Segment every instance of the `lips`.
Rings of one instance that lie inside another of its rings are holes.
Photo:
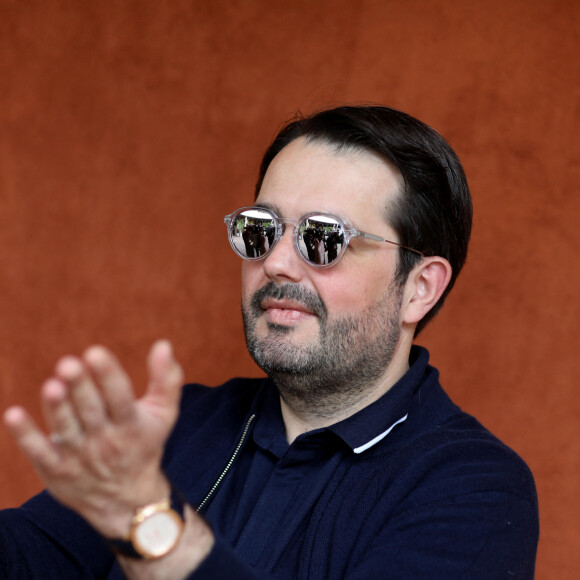
[[[279,299],[267,298],[261,302],[261,309],[265,312],[269,322],[277,324],[296,322],[308,317],[315,316],[315,314],[305,306],[298,302],[286,299]]]
[[[302,304],[298,302],[286,299],[281,299],[267,298],[262,301],[261,306],[263,310],[277,309],[282,310],[291,310],[303,312],[309,314],[313,314],[312,311]]]
[[[319,319],[322,325],[326,321],[327,313],[325,306],[320,297],[315,291],[294,283],[289,283],[279,286],[271,281],[255,292],[251,299],[247,312],[256,320],[265,314],[267,320],[274,324],[282,324],[315,317]]]

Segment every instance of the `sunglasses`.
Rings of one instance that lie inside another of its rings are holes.
[[[300,257],[308,264],[316,268],[327,268],[336,264],[343,256],[351,240],[357,237],[391,244],[423,256],[421,252],[395,242],[356,229],[344,218],[322,212],[311,212],[296,220],[277,216],[275,212],[266,208],[254,206],[240,208],[224,218],[231,247],[237,255],[246,260],[260,260],[269,255],[284,233],[284,224],[289,223],[293,225],[293,237],[295,249]]]

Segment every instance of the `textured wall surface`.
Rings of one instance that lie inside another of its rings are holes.
[[[216,385],[230,376],[259,374],[244,349],[239,311],[239,264],[226,242],[223,215],[250,201],[259,157],[280,123],[299,108],[305,111],[346,102],[379,102],[400,108],[431,124],[447,137],[464,162],[474,196],[475,224],[469,261],[443,312],[418,341],[428,347],[451,396],[521,454],[537,476],[542,526],[537,578],[572,579],[580,568],[580,420],[580,396],[577,389],[579,260],[578,71],[580,4],[574,0],[359,0],[196,0],[0,1],[0,399],[3,407],[25,402],[39,418],[38,388],[60,355],[79,352],[96,341],[114,348],[140,386],[145,381],[144,356],[156,337],[170,337],[190,379]],[[5,432],[0,431],[2,507],[15,506],[42,486]]]

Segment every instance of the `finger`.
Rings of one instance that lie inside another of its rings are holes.
[[[51,432],[57,435],[60,443],[69,447],[77,447],[81,445],[83,437],[82,428],[77,417],[75,409],[69,397],[67,390],[67,385],[58,378],[53,378],[48,380],[42,385],[41,396],[42,408],[47,426]]]
[[[4,414],[4,422],[9,432],[19,446],[28,457],[35,467],[41,472],[55,466],[59,461],[60,456],[58,451],[50,441],[42,432],[31,417],[24,408],[15,406],[6,410]]]
[[[88,349],[83,356],[84,362],[92,373],[101,390],[102,397],[107,409],[109,417],[113,422],[118,423],[133,419],[135,412],[135,399],[130,379],[114,355],[107,348],[100,346],[93,346]]]
[[[180,397],[184,374],[182,368],[176,360],[174,356],[172,347],[169,341],[163,340],[159,340],[152,347],[149,354],[148,361],[150,379],[146,395],[148,403],[166,408],[177,410]]]
[[[100,392],[86,368],[78,358],[70,357],[65,357],[58,362],[56,369],[56,373],[59,378],[67,384],[71,400],[77,415],[78,420],[83,430],[89,433],[95,431],[104,425],[106,418],[106,407]]]

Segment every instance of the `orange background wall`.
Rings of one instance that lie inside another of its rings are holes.
[[[239,264],[226,242],[223,215],[250,201],[259,157],[281,122],[299,108],[306,111],[346,102],[380,102],[408,111],[440,130],[460,154],[470,180],[476,210],[470,260],[444,311],[419,340],[428,347],[451,396],[525,457],[537,477],[542,525],[537,578],[572,578],[580,571],[579,398],[577,382],[579,260],[578,73],[580,3],[575,0],[245,0],[178,0],[28,1],[0,0],[0,396],[2,405],[26,403],[39,415],[37,391],[58,357],[100,341],[116,350],[140,385],[145,380],[143,361],[150,342],[161,336],[172,339],[189,379],[216,384],[233,375],[257,374],[242,342],[238,291]],[[42,487],[5,432],[0,431],[0,507],[15,506]]]

